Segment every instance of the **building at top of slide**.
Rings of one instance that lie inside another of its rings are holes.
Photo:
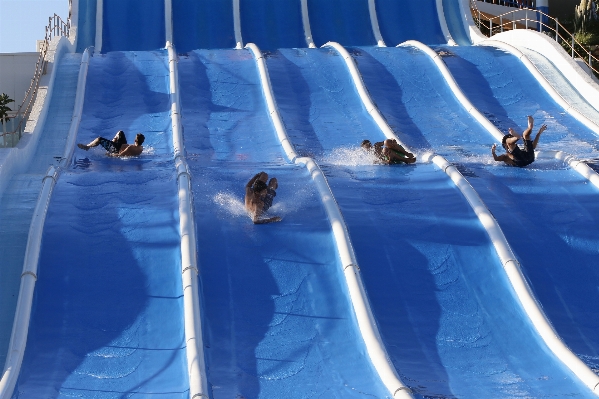
[[[86,48],[92,46],[103,53],[114,51],[144,51],[162,48],[170,38],[178,52],[188,52],[195,49],[233,48],[251,41],[264,50],[308,47],[312,44],[318,47],[330,41],[338,42],[346,46],[361,46],[376,45],[382,39],[389,46],[394,46],[407,40],[417,40],[426,44],[439,44],[447,42],[439,18],[438,8],[444,2],[433,0],[405,1],[387,0],[164,0],[75,0],[72,25],[76,26],[77,51],[81,52]],[[172,38],[166,37],[171,30]]]

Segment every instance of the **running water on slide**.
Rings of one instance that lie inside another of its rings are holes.
[[[86,143],[100,135],[111,139],[117,130],[124,130],[131,144],[137,131],[145,134],[144,153],[139,157],[125,159],[108,157],[100,146],[86,151],[75,149],[73,163],[61,175],[54,190],[45,224],[39,264],[39,274],[26,351],[14,398],[81,397],[109,398],[134,396],[188,399],[189,393],[184,333],[177,189],[172,143],[167,58],[166,51],[151,52],[112,52],[106,55],[97,54],[90,59],[83,113],[77,141]]]
[[[181,57],[178,62],[186,158],[192,172],[201,285],[203,289],[203,319],[207,377],[214,399],[247,398],[296,398],[315,397],[338,398],[386,397],[388,392],[371,365],[348,296],[329,222],[314,184],[306,168],[287,162],[265,105],[255,61],[250,50],[198,50]],[[265,225],[254,225],[244,209],[244,186],[260,170],[278,179],[279,187],[270,214],[283,217],[281,222]]]
[[[388,166],[376,165],[359,147],[361,140],[381,141],[385,138],[366,113],[352,85],[342,59],[331,49],[282,49],[266,58],[278,106],[292,142],[300,153],[314,154],[325,172],[348,225],[372,308],[389,355],[401,378],[418,397],[502,398],[517,396],[569,395],[575,393],[584,397],[593,397],[591,392],[548,352],[518,304],[486,233],[463,197],[446,175],[432,164]],[[446,141],[455,136],[482,134],[481,129],[453,100],[448,91],[437,93],[443,86],[440,76],[428,59],[413,49],[378,48],[350,49],[363,74],[369,90],[400,138],[417,151],[418,158],[437,147],[427,143],[432,132]]]
[[[77,82],[80,66],[81,54],[66,54],[54,63],[53,68],[57,68],[52,97],[46,99],[49,103],[45,126],[40,131],[40,138],[30,164],[23,170],[12,177],[3,193],[0,203],[0,364],[5,364],[18,297],[21,277],[27,244],[29,228],[38,196],[42,187],[42,180],[50,165],[57,165],[57,157],[63,155],[73,112]],[[28,140],[27,146],[33,145],[33,134],[21,140]]]

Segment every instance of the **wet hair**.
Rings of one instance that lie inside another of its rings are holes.
[[[136,141],[138,145],[142,145],[145,140],[145,136],[143,134],[139,133],[137,133],[135,141]]]
[[[255,192],[260,192],[266,189],[267,189],[267,185],[264,181],[260,180],[256,180],[253,186],[254,193]]]
[[[507,134],[503,136],[502,141],[502,145],[505,150],[506,148],[506,141],[508,138],[515,137],[511,134]]]
[[[363,140],[361,143],[361,147],[363,147],[368,144],[369,145],[371,145],[371,142],[370,141],[366,139],[367,140]]]

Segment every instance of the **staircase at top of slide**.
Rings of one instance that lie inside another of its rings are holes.
[[[391,167],[376,165],[356,147],[363,139],[385,139],[362,105],[341,57],[332,48],[306,49],[306,16],[316,47],[333,40],[347,46],[376,105],[400,139],[421,157],[427,152],[441,153],[465,175],[499,222],[545,312],[566,344],[593,370],[598,367],[594,320],[587,304],[596,302],[596,189],[562,164],[543,159],[523,170],[496,165],[489,156],[493,139],[455,100],[433,63],[415,47],[378,48],[368,0],[305,0],[272,0],[204,1],[172,0],[173,41],[177,49],[184,145],[193,185],[206,373],[212,398],[331,397],[391,397],[370,361],[356,321],[327,216],[309,173],[286,159],[266,108],[254,59],[250,50],[233,50],[239,40],[256,43],[263,49],[275,97],[291,142],[301,156],[311,156],[321,165],[349,229],[368,297],[391,364],[415,397],[503,398],[509,396],[594,396],[546,347],[523,312],[484,229],[454,184],[433,163]],[[190,397],[186,363],[176,177],[172,153],[168,58],[164,49],[167,2],[156,0],[79,0],[77,51],[95,45],[98,52],[91,60],[78,143],[125,129],[130,142],[139,130],[146,135],[144,156],[133,159],[106,158],[101,150],[76,150],[72,165],[63,172],[54,191],[44,229],[36,293],[25,358],[13,397],[123,396]],[[550,127],[539,145],[573,152],[580,158],[597,158],[597,138],[586,127],[562,112],[514,57],[489,47],[448,47],[436,10],[441,2],[451,34],[459,45],[469,45],[456,2],[375,0],[380,35],[389,47],[413,38],[445,52],[444,60],[466,95],[499,129],[522,128],[527,113]],[[278,178],[280,187],[271,213],[283,216],[283,222],[267,226],[253,225],[243,210],[243,186],[261,169]],[[56,97],[74,91],[59,84],[75,77],[76,55],[67,55],[60,65],[54,102],[68,118],[70,105]]]

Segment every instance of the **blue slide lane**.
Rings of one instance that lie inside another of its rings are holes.
[[[375,45],[376,43],[372,29],[368,7],[368,0],[308,0],[308,10],[312,35],[315,45],[319,47],[330,41],[338,42],[344,45]]]
[[[447,43],[440,25],[436,5],[436,0],[402,1],[392,0],[376,0],[375,2],[380,31],[383,38],[386,44],[391,47],[401,43],[407,40],[417,40],[426,44],[436,44]]]
[[[527,169],[493,168],[493,175],[503,176],[489,182],[490,196],[487,202],[521,260],[536,295],[557,331],[571,349],[592,368],[599,373],[599,322],[594,304],[599,303],[599,271],[596,266],[599,253],[599,193],[596,188],[563,165],[544,161],[535,163]],[[456,57],[446,57],[445,61],[461,87],[476,107],[487,115],[502,131],[511,126],[524,130],[525,115],[533,115],[536,120],[535,131],[545,122],[549,127],[540,140],[538,150],[563,150],[583,159],[599,159],[599,138],[559,107],[539,85],[517,58],[502,51],[487,47],[455,48]],[[491,141],[485,137],[486,147],[480,150],[486,153]]]
[[[97,0],[78,0],[77,39],[77,47],[76,52],[82,53],[87,48],[95,45],[96,25]]]
[[[456,43],[461,46],[468,46],[472,44],[465,27],[460,8],[460,1],[450,0],[443,0],[442,3],[446,21],[450,34]]]
[[[388,397],[388,393],[369,361],[349,300],[328,220],[313,182],[305,168],[287,163],[265,106],[255,61],[248,50],[199,50],[179,59],[183,125],[188,162],[192,172],[203,308],[204,336],[208,380],[213,399],[248,398],[340,398]],[[243,209],[244,186],[253,175],[262,170],[279,179],[279,188],[271,213],[283,216],[282,222],[269,225],[254,225]]]
[[[0,364],[4,365],[9,344],[20,286],[20,279],[22,271],[30,224],[43,179],[50,165],[56,165],[55,156],[62,157],[73,114],[77,82],[80,66],[81,54],[66,54],[54,65],[57,69],[52,97],[45,100],[49,102],[47,118],[31,163],[22,173],[14,175],[9,182],[0,200],[0,345]]]
[[[172,0],[173,26],[173,41],[178,52],[183,53],[196,49],[232,48],[236,47],[233,17],[232,0]]]
[[[102,53],[113,51],[144,51],[164,48],[166,43],[165,32],[164,0],[103,0]]]
[[[129,141],[140,131],[146,135],[145,154],[138,158],[122,159],[107,157],[101,147],[85,151],[76,148],[72,167],[63,172],[54,190],[45,225],[39,265],[39,273],[26,353],[14,398],[133,397],[188,398],[189,392],[184,337],[177,185],[172,155],[171,123],[169,109],[167,53],[162,52],[118,52],[91,57],[78,142],[86,142],[99,135],[110,137],[120,128],[127,133]]]
[[[241,0],[240,7],[241,31],[244,43],[255,43],[262,51],[273,50],[278,48],[303,47],[307,47],[302,23],[301,4],[300,0]]]
[[[270,76],[278,105],[292,142],[305,153],[314,153],[320,161],[347,223],[374,313],[389,355],[401,378],[419,397],[470,398],[540,397],[549,393],[561,397],[574,393],[584,397],[593,395],[552,356],[534,333],[518,304],[486,233],[461,194],[443,172],[430,163],[411,166],[373,166],[356,148],[362,139],[383,140],[382,134],[371,122],[356,94],[342,59],[326,49],[313,50],[281,50],[267,58]],[[481,130],[454,102],[445,103],[436,90],[443,85],[431,62],[409,50],[389,48],[351,49],[375,101],[388,105],[398,113],[385,114],[402,139],[409,145],[424,151],[430,149],[423,131],[434,126],[442,128],[443,138],[461,128]],[[413,73],[403,82],[409,89],[401,89],[388,69],[375,60],[375,56],[397,61],[402,73]],[[423,112],[421,119],[414,119],[413,109]],[[430,82],[429,75],[438,78]]]

